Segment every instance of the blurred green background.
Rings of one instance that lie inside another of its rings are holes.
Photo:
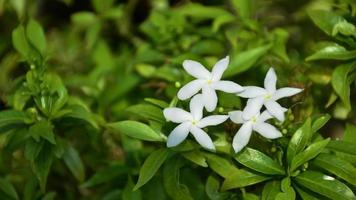
[[[270,67],[274,67],[277,73],[279,86],[304,87],[304,92],[288,100],[280,101],[286,105],[290,105],[289,120],[282,128],[288,128],[289,123],[301,124],[306,117],[327,112],[333,117],[320,132],[325,136],[342,137],[346,124],[355,124],[356,49],[356,2],[352,0],[230,0],[226,1],[212,0],[201,1],[177,0],[91,0],[0,0],[0,110],[13,108],[20,110],[31,109],[21,102],[21,83],[35,61],[25,57],[20,46],[13,46],[13,30],[21,24],[26,25],[34,18],[44,29],[46,40],[46,51],[40,55],[46,69],[60,78],[69,94],[71,102],[86,108],[88,112],[82,125],[58,121],[64,125],[56,126],[56,133],[73,147],[75,153],[81,157],[80,169],[66,169],[66,162],[54,161],[47,182],[46,194],[37,191],[36,181],[32,176],[20,147],[7,148],[9,139],[2,133],[0,141],[2,150],[0,175],[12,181],[21,199],[57,198],[62,199],[165,199],[166,195],[158,177],[154,179],[139,192],[133,193],[132,188],[143,160],[156,147],[124,136],[117,137],[104,127],[105,122],[133,119],[139,120],[151,114],[145,103],[161,101],[176,104],[175,95],[179,88],[192,79],[183,71],[182,62],[186,59],[196,60],[210,68],[220,59],[227,55],[231,57],[229,68],[224,76],[243,86],[252,85],[262,85],[264,75]],[[186,168],[181,173],[195,178],[183,180],[194,191],[194,199],[205,199],[204,186],[198,177],[205,177],[204,172],[198,174],[196,168]],[[233,95],[219,93],[219,107],[229,110],[242,109],[240,99]],[[5,197],[11,199],[11,194],[4,193]]]

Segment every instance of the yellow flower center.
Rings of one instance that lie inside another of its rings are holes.
[[[257,122],[257,120],[256,116],[253,116],[251,119],[252,122],[255,123]]]
[[[196,125],[198,122],[199,121],[193,120],[191,121],[193,125]]]
[[[206,81],[208,83],[206,84],[211,84],[213,81],[210,79]]]
[[[264,99],[267,100],[271,99],[272,95],[268,93],[266,95],[265,93]]]

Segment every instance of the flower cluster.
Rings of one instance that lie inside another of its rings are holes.
[[[265,138],[274,139],[282,136],[279,130],[266,122],[268,119],[275,118],[280,121],[284,121],[284,113],[288,110],[280,105],[276,101],[284,97],[288,97],[297,94],[303,89],[286,87],[280,89],[276,89],[277,78],[274,69],[270,68],[264,80],[264,88],[253,86],[249,86],[243,87],[231,81],[221,80],[223,73],[227,69],[229,62],[229,55],[216,63],[210,73],[203,65],[198,62],[190,60],[184,60],[183,65],[185,71],[196,79],[188,83],[179,90],[177,95],[180,100],[186,100],[191,98],[190,105],[190,113],[180,108],[174,107],[166,108],[163,112],[166,119],[179,124],[168,136],[167,147],[173,147],[185,140],[190,132],[197,142],[203,147],[210,150],[215,151],[215,147],[210,137],[202,128],[216,125],[224,123],[229,117],[235,124],[243,124],[234,137],[232,146],[236,153],[248,144],[248,142],[253,130],[260,134]],[[225,115],[212,115],[203,118],[203,111],[204,107],[209,112],[215,111],[218,100],[216,90],[222,91],[228,93],[233,93],[243,98],[248,98],[246,106],[242,111],[232,111]],[[261,110],[263,106],[267,109],[261,113]]]

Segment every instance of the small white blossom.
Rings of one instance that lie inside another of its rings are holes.
[[[297,94],[303,90],[298,88],[287,87],[276,89],[276,85],[277,79],[276,74],[273,68],[270,68],[264,80],[264,88],[253,86],[248,86],[243,88],[246,89],[242,92],[237,94],[238,96],[246,98],[250,98],[247,103],[246,107],[244,108],[243,115],[243,119],[249,119],[258,113],[262,107],[264,105],[269,113],[280,121],[284,121],[285,118],[284,113],[287,109],[284,108],[278,103],[276,101],[282,98],[291,96]]]
[[[191,99],[190,104],[190,113],[184,110],[176,107],[166,108],[163,112],[166,119],[179,124],[170,134],[167,141],[167,147],[172,147],[176,146],[185,140],[189,133],[190,132],[198,143],[205,148],[211,150],[215,150],[214,144],[209,136],[202,128],[209,126],[221,124],[228,119],[228,115],[214,115],[203,118],[203,107],[204,107],[201,94],[197,94]]]
[[[233,139],[233,145],[232,143],[233,148],[236,153],[240,151],[247,145],[251,136],[253,130],[257,132],[264,137],[270,139],[274,139],[282,136],[281,132],[278,130],[273,126],[265,122],[267,120],[273,117],[266,111],[262,112],[262,114],[258,113],[248,119],[243,118],[243,112],[241,111],[231,111],[233,112],[229,112],[229,116],[232,121],[237,124],[242,124],[242,125],[236,134]]]
[[[177,95],[180,100],[184,100],[188,99],[202,90],[203,99],[202,100],[207,111],[211,112],[216,108],[218,100],[216,90],[223,91],[229,93],[237,93],[243,91],[243,87],[231,81],[220,80],[224,72],[227,68],[229,63],[229,55],[216,63],[210,73],[203,65],[198,62],[191,60],[186,60],[183,62],[183,66],[187,73],[196,78],[196,79],[190,82],[184,86],[179,90]]]

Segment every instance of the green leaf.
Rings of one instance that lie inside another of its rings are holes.
[[[288,163],[291,163],[292,160],[295,155],[303,150],[309,142],[312,135],[311,130],[311,120],[309,117],[304,124],[294,133],[290,141],[289,142],[287,150],[287,159]]]
[[[351,199],[355,198],[355,196],[351,189],[341,182],[334,178],[326,175],[319,172],[311,171],[306,171],[296,176],[298,177],[295,177],[296,182],[302,186],[311,190],[326,197],[333,199]]]
[[[308,191],[307,191],[299,187],[295,186],[294,187],[297,191],[299,195],[302,199],[303,200],[318,200],[322,198],[317,197],[315,196],[319,196],[318,195],[314,193],[313,195],[312,192]]]
[[[249,148],[245,148],[242,152],[238,153],[234,158],[240,163],[244,165],[249,168],[262,173],[272,175],[281,175],[285,174],[285,172],[283,168],[276,162],[273,159],[259,151]]]
[[[258,47],[244,51],[232,56],[229,66],[225,72],[223,77],[230,77],[243,72],[247,70],[254,65],[257,61],[261,57],[268,52],[268,50],[273,46],[270,44],[267,45]]]
[[[12,40],[14,48],[25,58],[28,58],[31,54],[31,49],[30,45],[29,45],[26,37],[25,28],[21,25],[14,29],[12,33]]]
[[[169,107],[169,104],[166,102],[158,99],[150,98],[145,98],[144,100],[148,102],[161,108],[165,108]]]
[[[204,167],[208,167],[208,165],[205,156],[204,158],[204,154],[198,150],[196,150],[194,151],[186,152],[182,153],[182,156],[188,160],[200,166]]]
[[[204,154],[207,159],[208,164],[211,169],[221,176],[225,178],[229,177],[232,173],[238,171],[239,169],[230,161],[220,156],[214,154],[208,153],[206,153]]]
[[[304,151],[296,155],[293,159],[291,163],[290,170],[290,172],[292,172],[300,166],[310,160],[314,158],[319,154],[321,153],[321,152],[329,142],[330,140],[329,138],[324,140],[316,142],[307,147]]]
[[[164,162],[170,153],[168,149],[160,149],[151,153],[147,158],[143,164],[140,170],[139,178],[134,188],[134,190],[136,190],[145,184],[153,177]]]
[[[225,49],[221,42],[214,40],[202,40],[193,45],[190,50],[193,54],[200,55],[215,55],[217,56],[223,54]]]
[[[27,25],[26,30],[26,34],[29,41],[39,52],[43,55],[46,49],[46,39],[44,31],[40,24],[33,19],[30,19],[29,23]]]
[[[98,20],[96,15],[94,13],[86,11],[81,11],[83,12],[77,12],[72,15],[71,16],[71,21],[75,24],[79,26],[86,27],[88,27],[94,24]]]
[[[163,123],[165,122],[165,118],[164,117],[161,109],[155,106],[146,104],[137,104],[139,105],[134,105],[127,108],[126,111],[127,111],[140,117],[141,117],[146,120],[154,120],[158,122]]]
[[[280,28],[276,28],[278,29],[273,30],[274,39],[273,46],[271,50],[271,51],[285,62],[287,63],[290,61],[288,56],[286,48],[286,44],[288,40],[289,36],[289,33],[285,30]]]
[[[68,146],[63,155],[63,159],[66,165],[72,173],[77,180],[81,182],[84,181],[85,177],[85,172],[83,163],[79,155],[78,151],[74,148],[70,146]]]
[[[81,187],[87,188],[90,187],[97,186],[97,185],[111,181],[113,179],[117,178],[118,176],[127,174],[129,172],[129,168],[120,164],[111,164],[111,165],[99,170],[88,180],[82,184],[81,183]]]
[[[312,55],[307,57],[306,60],[307,61],[311,61],[323,59],[340,60],[348,60],[356,58],[356,50],[352,51],[349,51],[342,46],[341,46],[337,44],[333,44],[335,45],[331,45],[324,47]]]
[[[223,200],[227,199],[229,195],[228,193],[220,192],[220,183],[217,177],[213,176],[209,176],[206,183],[205,188],[206,193],[209,198],[215,200]]]
[[[18,195],[14,187],[11,182],[10,182],[7,180],[3,178],[0,178],[0,189],[7,195],[13,199],[19,199]]]
[[[45,141],[44,142],[43,146],[37,156],[33,162],[31,162],[32,168],[36,176],[39,181],[40,187],[42,192],[44,192],[46,187],[47,179],[53,160],[54,155],[53,150],[54,149],[52,145],[49,143]]]
[[[142,194],[141,190],[139,190],[133,191],[134,185],[132,180],[130,176],[128,180],[128,181],[123,191],[122,198],[124,200],[141,200],[142,198]]]
[[[169,196],[174,200],[193,200],[193,199],[186,185],[181,184],[179,180],[179,175],[180,169],[183,165],[182,160],[173,157],[165,163],[163,170],[163,183],[166,191]]]
[[[0,133],[2,133],[6,132],[6,131],[25,123],[26,117],[25,113],[21,112],[22,111],[9,110],[5,110],[0,112]]]
[[[91,0],[93,6],[96,12],[103,13],[107,12],[108,10],[114,6],[114,4],[115,0],[107,0],[103,1],[99,0]]]
[[[148,141],[163,141],[163,138],[156,132],[148,126],[145,124],[139,122],[127,120],[128,121],[122,121],[108,124],[107,126],[112,128],[128,136],[138,139]]]
[[[92,113],[85,107],[81,105],[77,104],[73,104],[66,107],[67,108],[65,109],[70,111],[61,117],[66,118],[72,118],[80,120],[85,122],[91,125],[93,128],[98,129],[99,129],[99,127]]]
[[[232,4],[234,8],[238,14],[242,19],[249,19],[251,15],[252,8],[252,4],[254,4],[249,0],[232,0]]]
[[[48,141],[53,144],[56,144],[55,137],[53,131],[53,125],[48,121],[46,120],[42,120],[37,122],[29,128],[29,133],[36,142],[39,142],[40,138],[46,139]]]
[[[260,173],[255,172],[251,172],[247,170],[241,169],[237,170],[239,171],[235,171],[232,173],[227,177],[225,179],[222,186],[221,190],[227,190],[231,189],[244,187],[262,182],[272,178],[272,177],[264,175]]]
[[[294,200],[296,198],[296,194],[293,188],[291,187],[289,187],[285,192],[281,192],[277,194],[276,199],[277,200]]]
[[[37,190],[38,186],[38,182],[36,178],[37,177],[33,177],[29,178],[26,182],[25,187],[24,185],[23,198],[25,200],[31,200],[35,199],[35,197]]]
[[[206,18],[208,19],[215,18],[222,15],[226,15],[230,14],[229,12],[222,8],[211,6],[206,6],[196,3],[187,3],[175,9],[178,13],[185,16],[189,16],[197,18]]]
[[[333,88],[337,94],[341,99],[346,108],[350,110],[351,109],[350,100],[350,84],[348,78],[348,73],[355,69],[356,66],[355,63],[347,63],[349,64],[345,64],[337,66],[334,70],[332,75],[332,79],[331,81]]]
[[[313,160],[313,164],[343,179],[349,183],[355,186],[356,186],[356,168],[350,163],[345,160],[341,159],[334,155],[326,154],[323,153],[318,156]]]
[[[331,116],[328,114],[326,114],[313,121],[312,125],[312,129],[311,127],[313,133],[317,132],[320,128],[321,128],[330,120]]]
[[[356,126],[352,124],[348,124],[347,122],[343,138],[343,142],[344,141],[356,144]]]
[[[327,148],[337,151],[354,155],[356,155],[356,147],[354,143],[343,141],[332,141],[334,140],[330,141],[328,145],[327,144]]]
[[[308,13],[315,25],[316,25],[323,31],[327,34],[332,36],[332,32],[335,25],[340,21],[342,21],[343,18],[337,15],[331,11],[323,10],[309,10]]]
[[[280,189],[280,182],[275,180],[274,180],[266,183],[263,189],[262,193],[261,200],[275,200],[277,194],[281,192]]]
[[[341,20],[343,21],[340,21],[334,26],[332,31],[332,35],[335,36],[339,33],[346,36],[352,36],[356,37],[356,27],[352,24],[345,20]]]

